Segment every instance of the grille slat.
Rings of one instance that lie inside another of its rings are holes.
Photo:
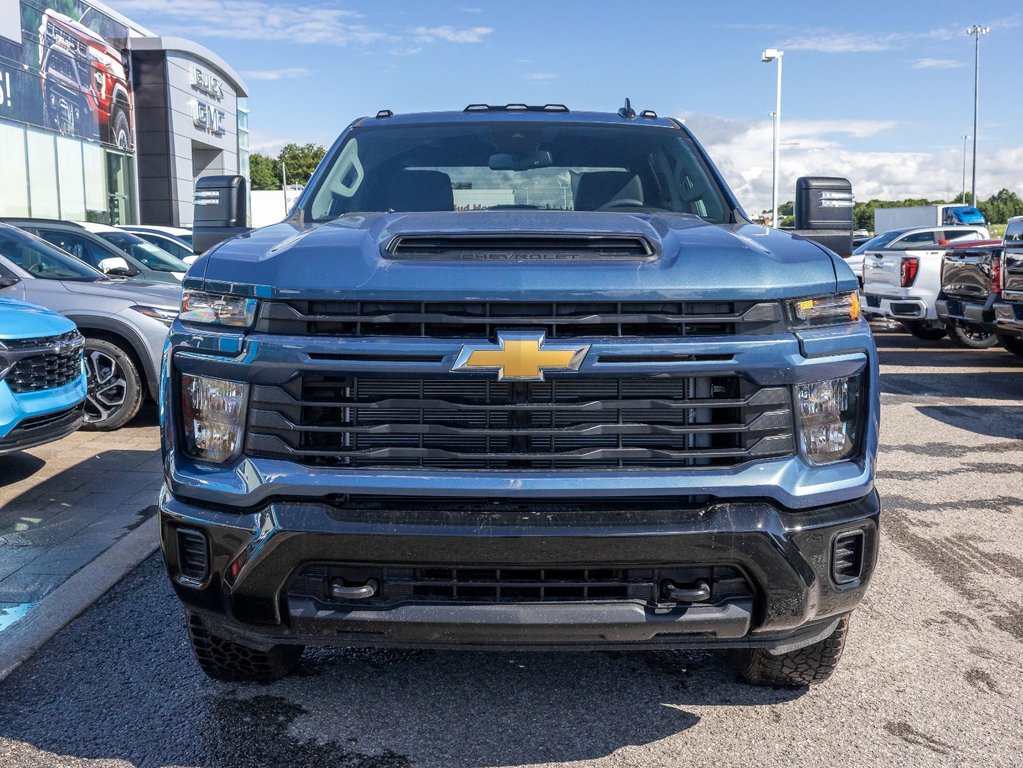
[[[546,382],[513,384],[484,379],[393,378],[308,374],[281,387],[258,384],[252,388],[247,445],[249,455],[290,459],[312,465],[357,468],[512,469],[591,469],[733,465],[756,458],[791,454],[794,450],[790,396],[787,387],[760,388],[736,376],[556,379]]]
[[[5,340],[0,348],[0,373],[5,367],[5,357],[14,359],[4,379],[12,392],[16,394],[57,388],[73,382],[82,375],[82,351],[84,344],[84,338],[76,330],[57,336],[29,339]]]
[[[256,332],[286,335],[320,335],[354,337],[377,336],[401,336],[443,338],[491,338],[499,330],[543,330],[549,338],[605,337],[622,338],[692,337],[772,334],[785,331],[781,307],[777,302],[457,302],[282,301],[261,302],[255,328]]]

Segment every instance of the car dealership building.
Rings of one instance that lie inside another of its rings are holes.
[[[122,224],[133,223],[191,226],[193,181],[204,175],[248,173],[248,133],[247,88],[237,73],[215,53],[189,40],[156,35],[101,3],[81,0],[0,0],[0,216],[25,216]]]

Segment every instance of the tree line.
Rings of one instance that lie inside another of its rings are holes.
[[[251,190],[280,190],[284,182],[282,170],[286,172],[288,185],[305,185],[326,153],[326,149],[321,145],[311,143],[302,145],[290,143],[282,148],[276,156],[256,151],[249,156]]]

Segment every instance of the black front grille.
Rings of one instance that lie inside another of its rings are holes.
[[[728,566],[632,567],[488,567],[461,565],[404,566],[400,565],[370,566],[324,563],[305,566],[291,581],[287,594],[290,599],[312,600],[324,607],[361,605],[367,607],[415,603],[447,604],[458,603],[493,604],[523,603],[636,601],[648,604],[672,603],[667,590],[669,584],[685,588],[705,581],[710,588],[710,596],[700,603],[716,604],[753,595],[749,583],[738,569]],[[333,597],[330,586],[338,583],[348,587],[371,583],[377,588],[371,598],[355,599]]]
[[[570,377],[529,384],[453,376],[442,378],[306,375],[283,386],[256,385],[252,388],[246,451],[249,455],[289,459],[316,466],[363,468],[408,468],[486,470],[603,469],[729,466],[757,458],[792,454],[794,450],[790,392],[785,387],[760,388],[737,376],[669,377]]]
[[[607,337],[620,338],[636,337],[668,338],[774,334],[785,330],[780,304],[773,302],[402,302],[334,301],[269,301],[261,303],[255,327],[256,332],[283,335],[366,337],[493,338],[498,331],[543,330],[549,338]]]
[[[4,352],[10,357],[14,356],[14,362],[4,379],[13,393],[22,393],[56,388],[71,383],[82,375],[82,352],[84,341],[76,330],[63,335],[44,338],[9,340],[3,342],[4,351],[0,351],[0,368],[3,367]]]

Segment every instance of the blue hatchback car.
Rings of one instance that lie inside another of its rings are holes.
[[[83,405],[87,389],[83,360],[84,340],[73,322],[61,315],[34,304],[0,298],[0,454],[21,450],[63,438],[80,427],[83,419]]]

